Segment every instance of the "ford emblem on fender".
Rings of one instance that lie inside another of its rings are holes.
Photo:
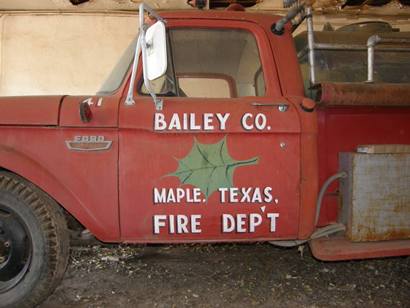
[[[102,151],[110,149],[112,144],[112,141],[107,141],[104,136],[75,136],[73,140],[69,140],[65,141],[66,145],[69,150],[78,151]]]

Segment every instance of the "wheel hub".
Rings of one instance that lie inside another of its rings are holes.
[[[2,268],[4,264],[7,260],[10,253],[10,243],[8,239],[4,236],[4,231],[0,226],[0,268]]]
[[[0,293],[5,292],[19,283],[26,273],[29,267],[31,260],[31,253],[32,249],[30,240],[24,224],[21,218],[13,211],[0,203]]]

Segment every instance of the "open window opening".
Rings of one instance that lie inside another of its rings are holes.
[[[167,74],[153,81],[152,85],[157,95],[172,96],[214,98],[231,98],[249,96],[264,96],[266,92],[264,78],[258,48],[254,36],[248,31],[236,29],[195,29],[177,28],[168,30],[170,60]],[[140,93],[148,94],[141,82],[140,87]]]

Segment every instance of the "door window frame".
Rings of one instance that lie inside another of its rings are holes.
[[[265,83],[266,91],[264,96],[245,96],[257,99],[262,99],[268,97],[278,97],[282,96],[282,92],[278,76],[277,70],[269,40],[263,28],[258,24],[247,21],[219,20],[219,19],[167,19],[167,29],[185,28],[194,29],[219,29],[224,30],[228,29],[237,30],[243,30],[249,32],[254,38],[257,46]],[[134,90],[134,97],[139,98],[146,98],[147,95],[140,93],[139,89],[142,81],[142,66],[140,62],[137,72],[138,81]],[[208,98],[169,96],[157,95],[167,100],[178,99],[182,99],[203,100]],[[237,100],[245,97],[232,97],[230,98],[220,98],[224,100]],[[179,80],[175,80],[176,84]],[[169,64],[167,65],[173,65],[173,63]]]
[[[236,83],[234,79],[234,78],[229,75],[220,73],[183,73],[181,74],[176,74],[176,76],[178,87],[179,85],[179,79],[182,78],[186,78],[207,79],[217,79],[222,80],[226,82],[229,88],[230,97],[221,97],[224,98],[237,98],[237,90]],[[200,98],[202,97],[197,97],[193,97],[190,98]],[[207,97],[203,97],[201,98],[205,98]]]

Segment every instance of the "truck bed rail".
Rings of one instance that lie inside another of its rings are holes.
[[[320,105],[329,106],[373,106],[396,107],[410,107],[410,84],[403,84],[381,83],[377,84],[371,83],[332,83],[322,83],[318,86],[318,90],[316,100]]]

